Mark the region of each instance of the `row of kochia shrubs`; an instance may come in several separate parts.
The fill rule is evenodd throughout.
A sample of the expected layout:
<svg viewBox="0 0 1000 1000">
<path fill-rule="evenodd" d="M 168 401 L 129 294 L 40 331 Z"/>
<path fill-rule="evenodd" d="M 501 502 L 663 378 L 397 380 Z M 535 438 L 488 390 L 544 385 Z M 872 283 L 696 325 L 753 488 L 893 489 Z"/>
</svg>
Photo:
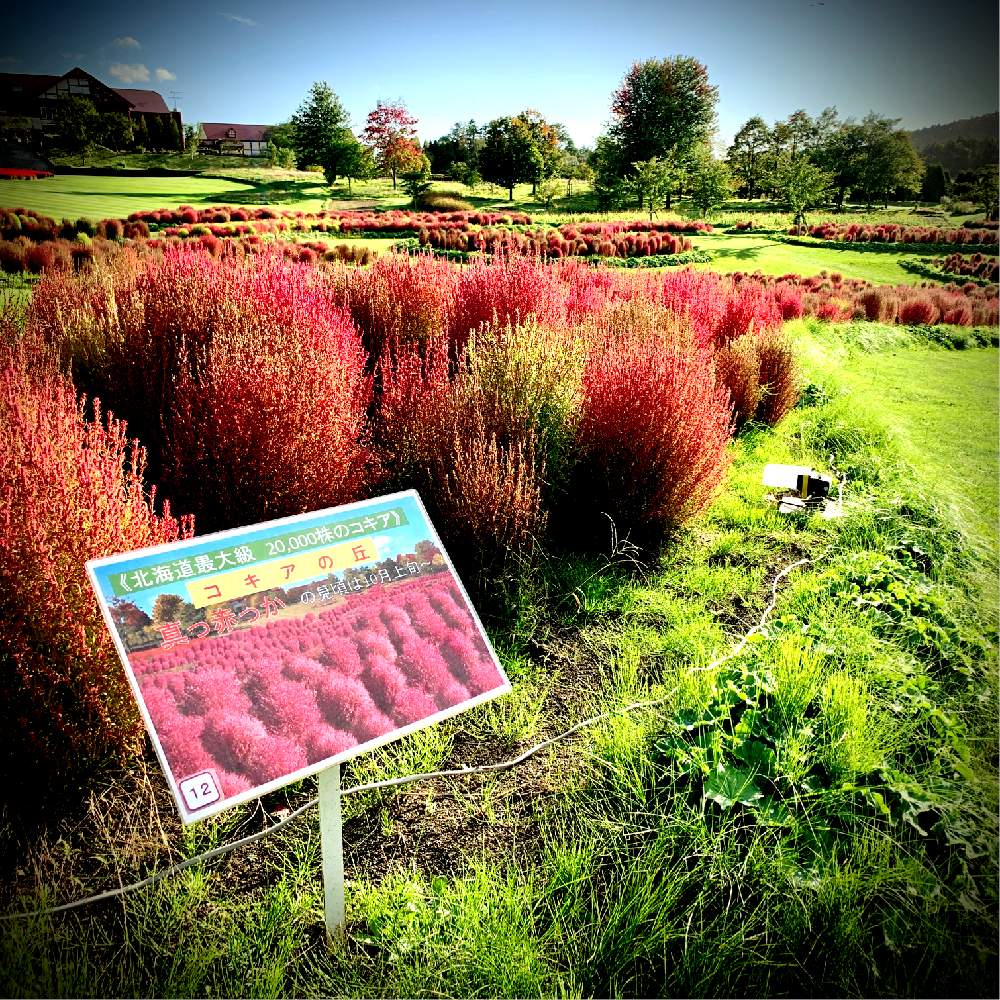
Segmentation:
<svg viewBox="0 0 1000 1000">
<path fill-rule="evenodd" d="M 968 228 L 967 226 L 947 228 L 926 226 L 910 226 L 892 223 L 870 224 L 825 222 L 820 224 L 804 227 L 792 227 L 787 231 L 792 235 L 806 235 L 818 239 L 842 242 L 861 242 L 923 244 L 987 245 L 997 243 L 997 231 L 995 227 Z"/>
<path fill-rule="evenodd" d="M 998 321 L 997 285 L 982 280 L 947 289 L 932 284 L 885 286 L 822 272 L 818 276 L 802 277 L 791 273 L 780 276 L 732 274 L 731 281 L 749 280 L 769 287 L 787 319 L 806 314 L 829 322 L 862 319 L 910 325 L 949 325 L 995 327 Z M 335 269 L 342 263 L 371 264 L 377 251 L 349 242 L 332 246 L 316 241 L 295 242 L 271 241 L 257 233 L 226 239 L 207 233 L 194 239 L 166 237 L 126 242 L 103 240 L 53 241 L 37 244 L 24 240 L 0 242 L 0 270 L 16 273 L 45 271 L 71 273 L 131 253 L 157 256 L 166 249 L 183 247 L 217 257 L 241 257 L 263 253 L 284 255 L 289 260 Z M 696 250 L 677 255 L 605 258 L 625 265 L 689 263 L 695 261 Z M 466 251 L 434 251 L 465 262 L 480 260 Z M 495 248 L 503 255 L 515 249 L 506 241 Z M 403 250 L 420 249 L 418 241 Z M 980 257 L 980 262 L 989 265 L 989 258 Z"/>
<path fill-rule="evenodd" d="M 794 404 L 797 391 L 790 350 L 779 333 L 789 302 L 761 284 L 698 272 L 624 273 L 503 255 L 462 268 L 428 258 L 381 257 L 369 268 L 320 269 L 267 252 L 251 258 L 185 246 L 142 255 L 130 249 L 79 274 L 47 273 L 38 282 L 20 332 L 8 328 L 0 368 L 0 414 L 6 434 L 0 462 L 0 656 L 8 665 L 0 685 L 5 722 L 4 779 L 30 781 L 111 755 L 126 757 L 141 747 L 141 726 L 83 571 L 85 559 L 168 541 L 193 530 L 150 497 L 151 483 L 203 533 L 340 504 L 406 487 L 418 488 L 464 578 L 490 613 L 501 589 L 529 571 L 545 549 L 607 549 L 611 518 L 619 536 L 653 547 L 704 509 L 721 486 L 733 430 L 750 419 L 774 423 Z"/>
</svg>

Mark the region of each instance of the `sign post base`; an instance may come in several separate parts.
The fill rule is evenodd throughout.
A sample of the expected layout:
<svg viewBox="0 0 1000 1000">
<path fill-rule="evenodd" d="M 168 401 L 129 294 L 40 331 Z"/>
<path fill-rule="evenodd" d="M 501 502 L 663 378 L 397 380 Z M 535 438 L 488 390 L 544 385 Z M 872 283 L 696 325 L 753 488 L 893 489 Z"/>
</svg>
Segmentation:
<svg viewBox="0 0 1000 1000">
<path fill-rule="evenodd" d="M 319 773 L 319 803 L 325 923 L 328 942 L 344 931 L 346 924 L 340 780 L 340 764 L 335 764 Z"/>
</svg>

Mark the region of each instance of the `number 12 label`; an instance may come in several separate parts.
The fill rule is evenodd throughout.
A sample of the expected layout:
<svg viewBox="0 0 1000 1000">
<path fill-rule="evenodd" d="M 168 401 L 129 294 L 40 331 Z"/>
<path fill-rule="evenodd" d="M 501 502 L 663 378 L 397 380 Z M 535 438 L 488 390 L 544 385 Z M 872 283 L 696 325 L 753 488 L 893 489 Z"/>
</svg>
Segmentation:
<svg viewBox="0 0 1000 1000">
<path fill-rule="evenodd" d="M 193 812 L 217 801 L 221 795 L 214 771 L 205 771 L 183 779 L 179 784 L 180 791 L 189 810 Z"/>
</svg>

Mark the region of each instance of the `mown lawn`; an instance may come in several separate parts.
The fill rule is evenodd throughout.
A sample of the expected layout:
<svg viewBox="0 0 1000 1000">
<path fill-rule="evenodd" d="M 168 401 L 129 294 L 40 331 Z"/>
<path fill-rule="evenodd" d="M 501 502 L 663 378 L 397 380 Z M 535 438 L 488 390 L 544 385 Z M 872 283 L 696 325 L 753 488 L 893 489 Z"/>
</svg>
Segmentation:
<svg viewBox="0 0 1000 1000">
<path fill-rule="evenodd" d="M 840 249 L 833 245 L 829 248 L 787 244 L 764 235 L 716 233 L 691 238 L 695 248 L 706 250 L 713 255 L 712 263 L 693 265 L 700 269 L 708 269 L 726 273 L 741 271 L 759 271 L 771 275 L 791 273 L 808 276 L 817 274 L 821 271 L 836 272 L 850 278 L 858 278 L 881 284 L 917 284 L 926 279 L 905 271 L 899 261 L 928 254 L 917 246 L 910 252 L 893 252 L 880 249 Z"/>
<path fill-rule="evenodd" d="M 13 180 L 0 183 L 0 207 L 23 207 L 60 220 L 86 217 L 94 219 L 123 218 L 135 211 L 177 206 L 181 204 L 204 205 L 254 203 L 255 190 L 253 186 L 231 180 L 199 177 L 134 177 L 58 175 L 38 180 Z"/>
<path fill-rule="evenodd" d="M 0 990 L 9 995 L 482 996 L 997 996 L 996 761 L 996 638 L 969 592 L 976 570 L 964 528 L 947 502 L 956 482 L 913 471 L 923 455 L 938 471 L 978 465 L 970 496 L 996 482 L 995 420 L 996 350 L 930 351 L 906 330 L 853 324 L 836 329 L 798 322 L 792 330 L 809 388 L 802 405 L 774 430 L 751 428 L 738 439 L 726 487 L 711 510 L 661 554 L 637 568 L 627 548 L 595 562 L 553 560 L 522 595 L 517 615 L 492 635 L 515 687 L 511 695 L 350 764 L 344 784 L 505 758 L 589 715 L 651 698 L 657 705 L 595 725 L 512 771 L 347 798 L 347 935 L 330 950 L 323 941 L 317 817 L 312 812 L 270 839 L 98 908 L 0 925 Z M 19 848 L 2 911 L 58 902 L 131 879 L 271 822 L 263 808 L 245 808 L 181 831 L 155 768 L 132 770 L 86 806 Z M 849 478 L 842 520 L 779 516 L 759 481 L 765 462 L 828 464 L 830 453 Z M 777 569 L 805 556 L 814 560 L 784 580 L 768 629 L 728 664 L 712 664 L 759 618 Z M 272 812 L 315 794 L 309 781 L 266 803 Z"/>
</svg>

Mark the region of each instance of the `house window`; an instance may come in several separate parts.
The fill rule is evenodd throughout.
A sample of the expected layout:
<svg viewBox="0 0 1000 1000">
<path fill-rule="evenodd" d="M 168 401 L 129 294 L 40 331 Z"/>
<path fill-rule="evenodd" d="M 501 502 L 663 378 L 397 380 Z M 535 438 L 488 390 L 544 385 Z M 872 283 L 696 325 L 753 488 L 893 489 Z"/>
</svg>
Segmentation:
<svg viewBox="0 0 1000 1000">
<path fill-rule="evenodd" d="M 227 130 L 227 138 L 232 139 L 236 139 L 236 134 L 234 129 L 231 128 Z"/>
</svg>

